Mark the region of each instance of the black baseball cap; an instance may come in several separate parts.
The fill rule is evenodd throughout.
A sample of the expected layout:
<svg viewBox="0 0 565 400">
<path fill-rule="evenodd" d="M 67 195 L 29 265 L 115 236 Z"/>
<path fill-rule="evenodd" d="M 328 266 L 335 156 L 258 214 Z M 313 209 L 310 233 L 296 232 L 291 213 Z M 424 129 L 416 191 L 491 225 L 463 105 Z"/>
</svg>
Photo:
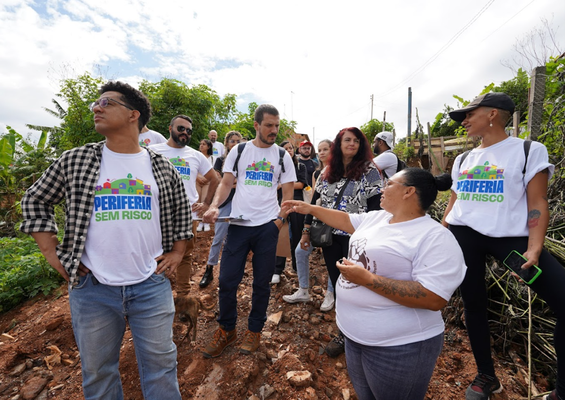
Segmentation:
<svg viewBox="0 0 565 400">
<path fill-rule="evenodd" d="M 515 109 L 515 105 L 511 98 L 507 94 L 500 92 L 492 92 L 477 97 L 465 107 L 461 109 L 452 111 L 449 114 L 450 118 L 461 123 L 465 118 L 467 112 L 474 110 L 480 107 L 490 107 L 508 111 L 512 114 Z"/>
</svg>

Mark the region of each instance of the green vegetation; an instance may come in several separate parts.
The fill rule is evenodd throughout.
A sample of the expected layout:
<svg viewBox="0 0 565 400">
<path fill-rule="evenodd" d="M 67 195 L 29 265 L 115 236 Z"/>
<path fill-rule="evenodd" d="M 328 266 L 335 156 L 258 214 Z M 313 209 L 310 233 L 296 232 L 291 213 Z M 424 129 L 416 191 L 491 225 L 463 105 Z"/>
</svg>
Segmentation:
<svg viewBox="0 0 565 400">
<path fill-rule="evenodd" d="M 52 290 L 60 286 L 64 281 L 57 271 L 50 267 L 38 248 L 33 238 L 27 236 L 22 238 L 0 238 L 0 313 L 9 310 L 23 301 L 33 297 L 40 293 L 47 294 Z"/>
</svg>

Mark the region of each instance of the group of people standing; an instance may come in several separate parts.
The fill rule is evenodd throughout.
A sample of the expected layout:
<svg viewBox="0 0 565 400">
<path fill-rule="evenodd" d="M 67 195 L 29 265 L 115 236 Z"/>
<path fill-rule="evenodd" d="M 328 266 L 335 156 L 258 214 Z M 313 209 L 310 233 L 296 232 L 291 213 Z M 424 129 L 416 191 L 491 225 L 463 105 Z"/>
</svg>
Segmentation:
<svg viewBox="0 0 565 400">
<path fill-rule="evenodd" d="M 314 219 L 331 226 L 332 245 L 322 248 L 329 279 L 322 312 L 336 307 L 337 334 L 325 349 L 331 357 L 345 351 L 349 375 L 359 399 L 423 399 L 443 343 L 444 324 L 440 312 L 460 284 L 465 307 L 466 323 L 479 374 L 466 390 L 466 400 L 486 399 L 502 390 L 491 359 L 484 276 L 486 254 L 502 260 L 513 249 L 525 256 L 524 269 L 536 264 L 543 272 L 531 286 L 548 303 L 557 316 L 554 340 L 558 361 L 556 387 L 545 399 L 562 400 L 565 394 L 564 339 L 565 269 L 542 247 L 549 219 L 546 187 L 553 171 L 544 145 L 534 142 L 526 147 L 523 140 L 509 137 L 503 129 L 515 108 L 510 98 L 501 92 L 480 96 L 466 107 L 449 113 L 472 136 L 482 137 L 481 146 L 456 159 L 451 175 L 434 176 L 419 168 L 403 168 L 392 151 L 392 133 L 378 133 L 372 147 L 359 128 L 343 128 L 333 140 L 318 143 L 318 164 L 312 161 L 313 144 L 302 141 L 297 158 L 288 142 L 283 149 L 276 145 L 280 122 L 276 107 L 261 104 L 254 113 L 255 139 L 244 143 L 239 132 L 229 132 L 222 147 L 213 130 L 199 152 L 188 147 L 192 134 L 192 118 L 180 114 L 171 119 L 168 139 L 162 140 L 146 127 L 151 115 L 150 103 L 141 92 L 122 82 L 108 82 L 100 88 L 100 98 L 91 104 L 96 129 L 106 140 L 64 152 L 22 198 L 22 231 L 32 235 L 49 263 L 69 282 L 69 298 L 73 328 L 81 359 L 85 399 L 123 399 L 118 357 L 127 322 L 130 327 L 136 351 L 143 395 L 147 399 L 181 399 L 177 378 L 176 349 L 172 336 L 174 305 L 169 277 L 176 273 L 177 295 L 188 294 L 192 262 L 190 257 L 199 224 L 215 224 L 215 236 L 200 287 L 210 284 L 223 242 L 219 273 L 219 327 L 202 352 L 205 358 L 217 357 L 237 340 L 237 290 L 244 273 L 248 253 L 252 251 L 253 292 L 247 326 L 239 350 L 246 355 L 259 349 L 272 284 L 281 279 L 275 256 L 280 229 L 288 229 L 299 288 L 282 299 L 288 303 L 309 302 L 309 256 L 312 250 L 310 235 Z M 453 190 L 442 226 L 426 214 L 439 190 Z M 66 201 L 65 237 L 58 242 L 53 206 Z M 479 182 L 487 168 L 497 169 L 489 185 Z M 301 201 L 305 185 L 315 190 L 310 202 Z M 197 192 L 197 182 L 208 186 L 208 192 Z"/>
</svg>

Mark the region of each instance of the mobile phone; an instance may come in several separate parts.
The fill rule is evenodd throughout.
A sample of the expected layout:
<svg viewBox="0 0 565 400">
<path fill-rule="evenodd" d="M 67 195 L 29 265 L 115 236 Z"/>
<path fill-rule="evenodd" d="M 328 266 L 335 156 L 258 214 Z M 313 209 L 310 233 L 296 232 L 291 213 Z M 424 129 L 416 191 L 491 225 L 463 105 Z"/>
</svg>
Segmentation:
<svg viewBox="0 0 565 400">
<path fill-rule="evenodd" d="M 533 283 L 541 273 L 542 271 L 538 266 L 534 265 L 527 269 L 522 269 L 521 266 L 528 260 L 522 256 L 518 251 L 512 250 L 503 262 L 505 266 L 517 274 L 525 283 L 529 285 Z"/>
</svg>

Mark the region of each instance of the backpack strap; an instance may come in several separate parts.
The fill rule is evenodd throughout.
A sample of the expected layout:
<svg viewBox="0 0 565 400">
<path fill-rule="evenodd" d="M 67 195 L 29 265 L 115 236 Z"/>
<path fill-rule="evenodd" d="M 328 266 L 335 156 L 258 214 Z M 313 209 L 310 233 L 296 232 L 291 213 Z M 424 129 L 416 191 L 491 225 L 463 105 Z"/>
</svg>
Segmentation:
<svg viewBox="0 0 565 400">
<path fill-rule="evenodd" d="M 286 150 L 283 148 L 279 146 L 279 164 L 281 167 L 281 176 L 282 174 L 283 173 L 287 171 L 285 171 L 284 162 L 284 157 Z"/>
<path fill-rule="evenodd" d="M 233 169 L 235 172 L 235 176 L 237 179 L 238 175 L 238 164 L 242 153 L 246 145 L 246 143 L 239 143 L 237 149 L 238 154 L 237 155 L 234 165 Z M 281 167 L 281 176 L 285 171 L 284 160 L 284 156 L 286 151 L 283 147 L 279 147 L 279 164 Z M 279 175 L 279 179 L 280 181 L 280 177 Z"/>
<path fill-rule="evenodd" d="M 523 145 L 524 150 L 525 160 L 522 172 L 523 176 L 524 174 L 525 176 L 528 159 L 530 149 L 532 142 L 531 140 L 524 140 Z M 469 154 L 471 150 L 467 150 L 467 151 L 463 153 L 459 164 L 459 168 L 461 168 L 462 163 Z"/>
<path fill-rule="evenodd" d="M 238 175 L 238 165 L 242 152 L 246 145 L 246 143 L 239 143 L 237 149 L 238 154 L 237 155 L 234 165 L 233 169 L 235 172 L 235 176 L 237 179 Z"/>
<path fill-rule="evenodd" d="M 524 176 L 526 172 L 526 169 L 529 153 L 532 141 L 530 140 L 525 140 L 523 144 L 524 148 L 524 152 L 525 158 L 524 166 L 522 172 Z"/>
<path fill-rule="evenodd" d="M 459 169 L 461 168 L 462 164 L 467 157 L 471 151 L 472 150 L 468 150 L 463 153 L 461 158 L 460 161 L 459 165 Z"/>
</svg>

